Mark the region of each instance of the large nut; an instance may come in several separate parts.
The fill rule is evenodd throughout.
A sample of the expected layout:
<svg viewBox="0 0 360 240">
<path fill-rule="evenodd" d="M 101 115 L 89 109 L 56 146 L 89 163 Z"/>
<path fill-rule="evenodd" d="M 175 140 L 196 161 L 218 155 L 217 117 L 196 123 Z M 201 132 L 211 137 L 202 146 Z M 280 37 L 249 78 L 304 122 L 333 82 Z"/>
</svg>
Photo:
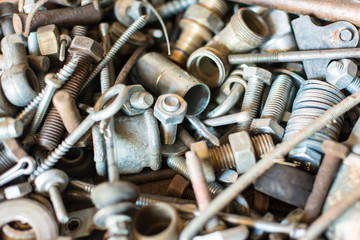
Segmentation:
<svg viewBox="0 0 360 240">
<path fill-rule="evenodd" d="M 251 124 L 250 129 L 250 131 L 254 133 L 255 134 L 269 134 L 274 137 L 274 138 L 276 141 L 280 141 L 281 140 L 284 133 L 284 128 L 275 120 L 271 118 L 260 118 L 258 119 L 254 119 Z"/>
<path fill-rule="evenodd" d="M 69 51 L 74 52 L 76 55 L 76 52 L 82 52 L 89 55 L 90 56 L 97 62 L 101 60 L 103 56 L 104 51 L 101 45 L 97 42 L 90 38 L 82 36 L 76 36 L 72 41 L 69 48 Z"/>
<path fill-rule="evenodd" d="M 208 29 L 214 33 L 218 32 L 224 27 L 224 23 L 220 17 L 207 8 L 204 7 L 198 4 L 194 4 L 189 7 L 184 14 L 183 19 L 188 19 L 196 22 L 204 26 Z"/>
<path fill-rule="evenodd" d="M 326 79 L 329 83 L 335 86 L 339 89 L 341 90 L 347 87 L 357 75 L 358 68 L 357 64 L 352 61 L 348 59 L 342 59 L 338 61 L 334 61 L 329 64 L 327 68 Z"/>
<path fill-rule="evenodd" d="M 243 77 L 245 80 L 254 79 L 254 78 L 258 80 L 263 82 L 268 85 L 271 85 L 272 77 L 271 79 L 272 73 L 262 68 L 256 67 L 245 67 L 243 71 Z"/>
<path fill-rule="evenodd" d="M 51 25 L 42 26 L 37 29 L 37 35 L 39 48 L 42 55 L 51 55 L 58 54 L 59 52 L 59 31 L 56 25 L 54 24 L 49 24 Z"/>
<path fill-rule="evenodd" d="M 249 135 L 246 131 L 242 131 L 229 135 L 229 143 L 233 152 L 234 159 L 235 161 L 236 169 L 239 174 L 245 173 L 247 171 L 256 164 L 256 159 L 251 139 Z"/>
<path fill-rule="evenodd" d="M 176 94 L 164 94 L 160 96 L 159 97 L 155 104 L 154 110 L 154 114 L 157 119 L 163 124 L 181 124 L 185 116 L 187 108 L 187 104 L 185 100 L 178 95 Z"/>
</svg>

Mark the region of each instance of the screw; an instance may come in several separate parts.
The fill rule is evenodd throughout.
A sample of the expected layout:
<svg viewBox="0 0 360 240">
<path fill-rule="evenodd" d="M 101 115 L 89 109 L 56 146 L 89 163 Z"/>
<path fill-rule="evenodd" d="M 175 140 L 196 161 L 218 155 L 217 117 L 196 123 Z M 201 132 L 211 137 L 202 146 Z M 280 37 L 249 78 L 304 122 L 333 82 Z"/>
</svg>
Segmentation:
<svg viewBox="0 0 360 240">
<path fill-rule="evenodd" d="M 62 63 L 65 59 L 66 49 L 66 47 L 68 47 L 71 41 L 71 37 L 68 35 L 68 31 L 67 30 L 63 30 L 62 34 L 60 34 L 60 44 L 59 55 L 59 59 Z"/>
<path fill-rule="evenodd" d="M 325 155 L 318 171 L 316 177 L 313 187 L 313 189 L 306 203 L 302 217 L 301 221 L 308 224 L 312 222 L 320 215 L 322 207 L 332 183 L 335 176 L 342 160 L 346 158 L 349 153 L 348 149 L 345 145 L 329 140 L 324 140 L 322 144 L 322 148 L 325 153 Z"/>
<path fill-rule="evenodd" d="M 360 89 L 360 80 L 358 76 L 357 75 L 358 71 L 358 67 L 357 64 L 352 61 L 348 59 L 342 59 L 339 61 L 334 61 L 329 64 L 327 68 L 326 79 L 327 81 L 335 86 L 340 90 L 345 89 L 349 92 L 353 94 L 354 93 Z"/>
<path fill-rule="evenodd" d="M 288 52 L 270 53 L 263 53 L 241 54 L 231 54 L 227 57 L 230 64 L 235 65 L 246 63 L 267 63 L 290 62 L 296 62 L 308 60 L 331 59 L 355 58 L 359 58 L 360 54 L 360 48 L 346 48 L 342 49 L 317 50 L 290 51 Z"/>
<path fill-rule="evenodd" d="M 83 85 L 79 93 L 83 92 L 96 76 L 103 68 L 115 55 L 120 49 L 129 39 L 135 32 L 143 27 L 146 23 L 148 16 L 144 15 L 140 17 L 133 23 L 127 29 L 117 40 L 113 45 L 111 49 L 108 51 L 104 57 L 93 71 L 86 80 Z"/>
<path fill-rule="evenodd" d="M 187 120 L 191 123 L 191 125 L 195 127 L 199 134 L 205 138 L 207 140 L 213 145 L 215 146 L 219 146 L 220 144 L 220 142 L 218 138 L 212 133 L 210 131 L 196 116 L 192 116 L 192 117 L 187 116 Z"/>
<path fill-rule="evenodd" d="M 186 113 L 187 107 L 187 103 L 179 95 L 175 94 L 162 94 L 157 100 L 154 107 L 154 115 L 161 123 L 161 128 L 163 136 L 163 140 L 164 144 L 174 144 L 176 139 L 177 127 L 178 124 L 182 123 Z"/>
<path fill-rule="evenodd" d="M 172 197 L 163 196 L 159 195 L 145 194 L 140 194 L 139 198 L 136 201 L 136 206 L 139 207 L 144 207 L 157 202 L 164 202 L 172 204 L 195 204 L 197 203 L 193 200 L 190 200 Z"/>
<path fill-rule="evenodd" d="M 271 134 L 277 141 L 281 140 L 284 133 L 284 128 L 281 127 L 279 123 L 281 122 L 282 118 L 289 96 L 292 85 L 292 80 L 289 75 L 280 74 L 275 80 L 272 85 L 269 93 L 263 110 L 260 119 L 254 119 L 251 124 L 250 131 L 257 133 L 264 133 Z"/>
<path fill-rule="evenodd" d="M 35 178 L 34 182 L 35 186 L 35 190 L 40 193 L 49 193 L 51 201 L 53 205 L 56 216 L 59 222 L 63 224 L 67 223 L 69 219 L 66 212 L 60 193 L 68 186 L 69 179 L 66 173 L 60 170 L 56 169 L 51 169 L 41 174 Z"/>
</svg>

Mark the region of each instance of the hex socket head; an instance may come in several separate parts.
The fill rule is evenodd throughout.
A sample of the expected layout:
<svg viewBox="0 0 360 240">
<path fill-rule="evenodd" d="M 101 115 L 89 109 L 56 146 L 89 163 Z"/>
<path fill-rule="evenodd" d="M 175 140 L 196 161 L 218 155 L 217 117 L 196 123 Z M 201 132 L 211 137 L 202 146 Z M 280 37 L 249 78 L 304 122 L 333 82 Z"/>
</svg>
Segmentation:
<svg viewBox="0 0 360 240">
<path fill-rule="evenodd" d="M 262 68 L 256 67 L 245 67 L 243 71 L 243 76 L 245 80 L 255 79 L 262 82 L 267 85 L 271 85 L 272 80 L 271 76 L 272 76 L 271 72 L 268 71 Z"/>
<path fill-rule="evenodd" d="M 239 174 L 245 173 L 247 171 L 256 164 L 256 158 L 253 146 L 252 141 L 247 131 L 242 131 L 240 132 L 234 133 L 229 135 L 229 143 L 233 152 L 233 154 L 236 166 L 236 169 Z"/>
<path fill-rule="evenodd" d="M 326 81 L 335 86 L 339 89 L 341 90 L 347 87 L 357 75 L 358 68 L 357 64 L 352 61 L 348 59 L 340 59 L 342 60 L 332 62 L 328 65 L 326 75 Z"/>
<path fill-rule="evenodd" d="M 169 124 L 181 124 L 185 116 L 187 108 L 187 104 L 185 100 L 178 95 L 176 94 L 164 94 L 160 96 L 159 96 L 155 104 L 154 109 L 154 115 L 161 123 L 166 125 Z"/>
<path fill-rule="evenodd" d="M 82 36 L 76 36 L 72 41 L 69 48 L 69 51 L 74 53 L 75 54 L 78 52 L 86 53 L 85 54 L 90 56 L 97 62 L 101 60 L 103 56 L 104 52 L 103 48 L 102 48 L 101 44 L 90 38 Z"/>
</svg>

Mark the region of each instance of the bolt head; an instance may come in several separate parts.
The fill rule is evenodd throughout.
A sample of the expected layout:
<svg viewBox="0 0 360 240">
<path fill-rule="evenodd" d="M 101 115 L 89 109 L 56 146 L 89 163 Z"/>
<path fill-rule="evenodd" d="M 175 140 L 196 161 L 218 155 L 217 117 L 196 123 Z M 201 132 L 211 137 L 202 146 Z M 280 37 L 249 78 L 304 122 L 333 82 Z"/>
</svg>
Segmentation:
<svg viewBox="0 0 360 240">
<path fill-rule="evenodd" d="M 35 178 L 34 182 L 35 186 L 35 191 L 41 193 L 47 193 L 52 186 L 57 186 L 58 189 L 61 193 L 67 186 L 69 181 L 69 177 L 68 176 L 64 171 L 57 169 L 51 169 L 44 172 Z"/>
<path fill-rule="evenodd" d="M 284 134 L 284 129 L 278 122 L 273 119 L 269 118 L 261 118 L 257 119 L 254 119 L 251 124 L 250 128 L 250 132 L 256 134 L 269 134 L 273 137 L 275 141 L 280 141 L 282 138 Z"/>
<path fill-rule="evenodd" d="M 185 100 L 178 95 L 176 94 L 164 94 L 160 96 L 159 97 L 156 102 L 154 108 L 154 116 L 163 124 L 181 124 L 185 116 L 187 108 L 187 104 Z"/>
<path fill-rule="evenodd" d="M 51 25 L 42 26 L 37 29 L 37 35 L 39 47 L 40 51 L 42 55 L 49 55 L 58 54 L 59 50 L 59 31 L 56 25 L 54 24 L 49 24 Z"/>
<path fill-rule="evenodd" d="M 237 172 L 240 174 L 244 173 L 254 166 L 256 163 L 256 157 L 254 151 L 254 150 L 251 139 L 247 131 L 243 131 L 232 134 L 229 135 L 229 143 L 233 152 Z"/>
<path fill-rule="evenodd" d="M 249 79 L 257 79 L 257 80 L 262 82 L 267 85 L 271 85 L 272 81 L 272 73 L 262 68 L 256 67 L 245 67 L 243 71 L 243 75 L 244 79 L 249 81 Z"/>
<path fill-rule="evenodd" d="M 103 48 L 102 48 L 101 44 L 100 44 L 94 40 L 88 37 L 80 36 L 76 36 L 72 41 L 69 48 L 69 51 L 74 53 L 75 55 L 77 52 L 81 52 L 86 54 L 90 56 L 97 62 L 101 60 L 103 56 L 104 52 Z"/>
<path fill-rule="evenodd" d="M 45 83 L 49 86 L 53 88 L 57 89 L 61 87 L 63 83 L 63 81 L 62 81 L 58 78 L 56 74 L 52 73 L 48 73 L 50 74 L 46 74 L 44 78 Z"/>
<path fill-rule="evenodd" d="M 342 60 L 332 62 L 328 65 L 326 75 L 326 81 L 335 86 L 339 89 L 341 90 L 347 87 L 356 76 L 357 74 L 358 68 L 357 64 L 352 61 L 348 59 L 340 59 Z"/>
<path fill-rule="evenodd" d="M 318 168 L 321 160 L 322 159 L 322 155 L 316 151 L 307 146 L 303 146 L 301 147 L 297 147 L 289 152 L 289 159 L 295 161 L 304 163 L 305 170 L 312 172 Z"/>
</svg>

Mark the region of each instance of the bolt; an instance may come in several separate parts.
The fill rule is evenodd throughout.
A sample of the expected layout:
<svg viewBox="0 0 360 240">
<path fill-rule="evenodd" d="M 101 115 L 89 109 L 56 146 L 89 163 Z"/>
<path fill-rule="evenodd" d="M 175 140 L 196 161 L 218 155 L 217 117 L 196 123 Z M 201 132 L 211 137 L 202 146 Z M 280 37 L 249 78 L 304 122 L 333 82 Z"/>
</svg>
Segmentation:
<svg viewBox="0 0 360 240">
<path fill-rule="evenodd" d="M 197 132 L 207 140 L 213 145 L 215 146 L 219 146 L 220 145 L 220 141 L 219 140 L 201 121 L 195 116 L 189 117 L 191 116 L 187 116 L 187 120 L 191 123 L 192 126 L 196 128 Z"/>
<path fill-rule="evenodd" d="M 301 221 L 308 224 L 312 223 L 320 214 L 325 200 L 327 196 L 329 190 L 337 172 L 342 160 L 346 158 L 349 153 L 349 149 L 345 145 L 329 140 L 324 140 L 322 144 L 322 148 L 325 153 L 325 155 L 318 171 L 316 177 L 313 187 L 313 189 L 306 203 L 302 217 Z"/>
<path fill-rule="evenodd" d="M 267 63 L 290 62 L 296 62 L 308 60 L 332 59 L 355 58 L 359 58 L 360 54 L 360 48 L 345 48 L 341 49 L 316 50 L 288 51 L 290 52 L 269 53 L 263 53 L 241 54 L 231 54 L 227 57 L 230 64 L 235 65 L 246 63 Z"/>
<path fill-rule="evenodd" d="M 186 113 L 187 108 L 187 104 L 181 97 L 176 94 L 162 94 L 157 100 L 154 107 L 154 115 L 161 123 L 161 127 L 163 139 L 164 144 L 174 144 L 176 139 L 177 127 L 178 124 L 182 123 Z"/>
<path fill-rule="evenodd" d="M 51 201 L 53 205 L 56 216 L 59 222 L 63 224 L 67 223 L 69 219 L 66 212 L 60 193 L 68 186 L 69 179 L 66 173 L 60 170 L 56 169 L 51 169 L 41 174 L 35 178 L 34 182 L 35 186 L 35 190 L 40 193 L 49 193 Z"/>
<path fill-rule="evenodd" d="M 149 108 L 153 104 L 154 100 L 153 96 L 148 92 L 144 91 L 145 92 L 136 92 L 130 95 L 129 101 L 131 106 L 138 109 L 145 109 Z"/>
<path fill-rule="evenodd" d="M 284 129 L 279 123 L 281 122 L 283 115 L 288 99 L 289 95 L 292 85 L 292 81 L 291 77 L 287 75 L 281 74 L 275 80 L 272 85 L 269 93 L 263 110 L 260 118 L 253 120 L 250 127 L 250 131 L 255 133 L 268 134 L 272 135 L 276 141 L 280 141 L 284 133 Z"/>
<path fill-rule="evenodd" d="M 196 202 L 194 200 L 190 200 L 173 197 L 164 196 L 160 195 L 144 194 L 140 194 L 139 198 L 136 201 L 136 206 L 139 207 L 144 207 L 149 205 L 153 203 L 160 202 L 164 202 L 172 204 L 194 204 L 195 206 Z"/>
<path fill-rule="evenodd" d="M 334 61 L 329 64 L 327 68 L 326 79 L 327 81 L 335 86 L 340 90 L 345 89 L 352 94 L 359 90 L 360 88 L 360 80 L 358 76 L 357 75 L 358 71 L 358 67 L 357 64 L 352 61 L 348 59 L 342 59 L 338 61 Z"/>
<path fill-rule="evenodd" d="M 36 31 L 38 27 L 47 25 L 54 24 L 58 27 L 64 27 L 77 25 L 96 24 L 101 20 L 102 16 L 102 12 L 92 4 L 84 6 L 71 8 L 59 8 L 50 10 L 42 11 L 38 11 L 34 16 L 31 22 L 30 28 L 30 32 Z M 28 14 L 24 13 L 19 13 L 13 15 L 12 21 L 16 34 L 22 34 L 25 29 L 25 25 Z"/>
<path fill-rule="evenodd" d="M 0 120 L 0 141 L 2 141 L 8 139 L 20 137 L 22 135 L 24 126 L 22 122 L 13 118 L 9 117 L 1 117 Z"/>
<path fill-rule="evenodd" d="M 251 118 L 250 113 L 246 111 L 242 112 L 227 115 L 213 118 L 208 119 L 203 121 L 207 126 L 211 126 L 214 127 L 227 125 L 237 123 L 245 123 L 252 119 Z"/>
<path fill-rule="evenodd" d="M 68 32 L 67 30 L 63 30 L 59 37 L 60 37 L 60 44 L 59 55 L 59 59 L 62 63 L 65 59 L 66 51 L 66 47 L 70 46 L 71 38 L 68 34 Z"/>
</svg>

